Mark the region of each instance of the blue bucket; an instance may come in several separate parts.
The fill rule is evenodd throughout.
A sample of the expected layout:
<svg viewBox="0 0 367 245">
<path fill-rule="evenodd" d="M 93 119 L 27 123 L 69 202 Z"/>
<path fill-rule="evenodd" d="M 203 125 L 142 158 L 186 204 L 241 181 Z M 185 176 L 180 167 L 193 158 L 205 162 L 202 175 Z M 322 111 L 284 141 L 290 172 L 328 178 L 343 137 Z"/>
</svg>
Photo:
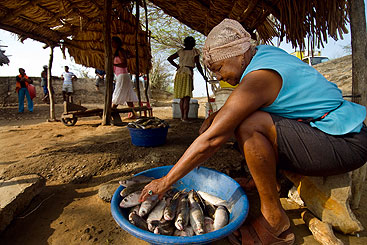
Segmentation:
<svg viewBox="0 0 367 245">
<path fill-rule="evenodd" d="M 132 144 L 136 146 L 150 147 L 157 146 L 161 145 L 165 143 L 168 131 L 168 127 L 154 128 L 148 129 L 132 128 L 128 127 L 130 133 Z"/>
<path fill-rule="evenodd" d="M 200 167 L 193 170 L 177 182 L 173 187 L 179 190 L 192 190 L 190 189 L 200 190 L 219 197 L 233 204 L 230 216 L 229 224 L 224 227 L 223 228 L 213 232 L 201 235 L 189 237 L 170 236 L 155 234 L 141 229 L 131 224 L 128 220 L 128 210 L 119 208 L 119 204 L 122 200 L 120 193 L 124 187 L 120 186 L 114 193 L 111 203 L 111 212 L 114 219 L 120 227 L 132 235 L 136 237 L 152 244 L 206 244 L 226 237 L 239 228 L 243 223 L 248 215 L 249 205 L 247 197 L 244 191 L 235 180 L 226 175 L 215 170 L 203 167 Z M 157 178 L 165 176 L 173 166 L 163 166 L 144 171 L 136 175 L 142 175 Z"/>
</svg>

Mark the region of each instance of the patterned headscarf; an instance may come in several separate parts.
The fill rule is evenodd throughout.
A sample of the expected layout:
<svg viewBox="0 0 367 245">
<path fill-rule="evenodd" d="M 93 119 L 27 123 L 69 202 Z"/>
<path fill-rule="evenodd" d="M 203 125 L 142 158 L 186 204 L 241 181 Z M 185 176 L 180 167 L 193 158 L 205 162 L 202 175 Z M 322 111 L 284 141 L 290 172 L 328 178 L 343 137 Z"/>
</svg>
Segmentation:
<svg viewBox="0 0 367 245">
<path fill-rule="evenodd" d="M 203 60 L 205 65 L 209 67 L 213 63 L 217 61 L 236 56 L 243 54 L 250 48 L 250 44 L 251 36 L 238 21 L 231 19 L 225 19 L 212 29 L 208 35 L 204 45 L 203 52 Z"/>
</svg>

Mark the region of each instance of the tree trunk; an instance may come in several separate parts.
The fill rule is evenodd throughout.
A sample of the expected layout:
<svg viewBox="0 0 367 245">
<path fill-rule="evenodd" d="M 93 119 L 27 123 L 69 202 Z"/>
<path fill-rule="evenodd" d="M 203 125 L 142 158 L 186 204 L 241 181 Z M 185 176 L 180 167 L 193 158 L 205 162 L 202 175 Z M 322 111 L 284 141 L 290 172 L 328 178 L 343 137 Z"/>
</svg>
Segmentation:
<svg viewBox="0 0 367 245">
<path fill-rule="evenodd" d="M 106 80 L 104 106 L 102 121 L 102 125 L 109 125 L 111 120 L 111 113 L 113 80 L 113 64 L 112 59 L 111 36 L 111 18 L 112 4 L 112 0 L 105 0 L 104 3 L 104 38 L 105 62 Z"/>
<path fill-rule="evenodd" d="M 54 92 L 52 88 L 52 75 L 51 73 L 53 61 L 53 53 L 54 47 L 52 46 L 50 46 L 50 57 L 48 66 L 47 79 L 47 86 L 49 95 L 50 107 L 50 121 L 56 121 L 55 112 L 55 111 Z"/>
<path fill-rule="evenodd" d="M 350 0 L 350 17 L 351 29 L 352 51 L 352 101 L 358 103 L 362 105 L 367 106 L 367 82 L 366 61 L 367 55 L 366 36 L 366 24 L 365 9 L 364 0 Z M 351 204 L 352 208 L 358 208 L 362 191 L 364 180 L 365 182 L 366 170 L 366 166 L 364 166 L 352 172 L 352 197 Z"/>
</svg>

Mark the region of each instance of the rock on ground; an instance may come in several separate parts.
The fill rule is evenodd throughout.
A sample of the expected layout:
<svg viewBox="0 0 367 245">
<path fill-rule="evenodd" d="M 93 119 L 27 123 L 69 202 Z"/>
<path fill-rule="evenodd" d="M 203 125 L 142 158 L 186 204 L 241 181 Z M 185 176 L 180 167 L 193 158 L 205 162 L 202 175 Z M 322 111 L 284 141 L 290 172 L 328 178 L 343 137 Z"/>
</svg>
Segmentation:
<svg viewBox="0 0 367 245">
<path fill-rule="evenodd" d="M 29 204 L 34 197 L 40 193 L 42 189 L 45 185 L 45 179 L 36 174 L 16 177 L 6 181 L 0 181 L 0 231 L 2 231 L 10 224 L 14 217 L 20 214 Z"/>
<path fill-rule="evenodd" d="M 102 184 L 99 188 L 98 192 L 98 196 L 103 200 L 107 202 L 111 202 L 113 195 L 116 190 L 119 186 L 119 182 L 118 184 L 119 179 L 114 180 L 107 182 L 109 183 Z"/>
</svg>

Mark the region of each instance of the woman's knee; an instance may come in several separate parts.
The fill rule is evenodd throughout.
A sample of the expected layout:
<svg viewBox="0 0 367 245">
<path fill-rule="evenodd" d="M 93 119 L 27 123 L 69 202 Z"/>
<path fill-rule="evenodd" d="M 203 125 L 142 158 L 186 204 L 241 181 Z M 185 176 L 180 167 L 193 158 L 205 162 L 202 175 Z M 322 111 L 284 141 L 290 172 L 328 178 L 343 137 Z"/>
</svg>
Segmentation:
<svg viewBox="0 0 367 245">
<path fill-rule="evenodd" d="M 276 132 L 274 123 L 269 113 L 261 111 L 256 111 L 242 122 L 237 128 L 235 131 L 235 135 L 237 139 L 237 140 L 244 141 L 249 138 L 253 136 L 255 132 L 263 135 L 270 140 L 270 141 L 275 142 L 276 136 Z"/>
</svg>

